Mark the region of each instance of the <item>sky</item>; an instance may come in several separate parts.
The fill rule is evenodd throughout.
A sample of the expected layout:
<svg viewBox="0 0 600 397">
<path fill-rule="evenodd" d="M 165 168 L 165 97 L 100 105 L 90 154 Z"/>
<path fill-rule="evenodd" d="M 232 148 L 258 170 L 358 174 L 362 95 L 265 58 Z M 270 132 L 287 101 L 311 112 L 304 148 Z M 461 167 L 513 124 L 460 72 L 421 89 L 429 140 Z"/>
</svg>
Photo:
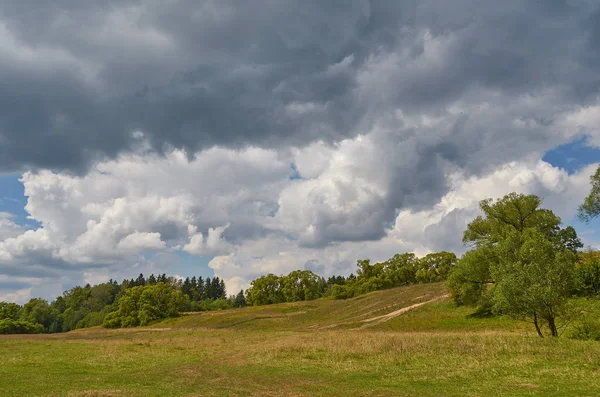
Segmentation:
<svg viewBox="0 0 600 397">
<path fill-rule="evenodd" d="M 600 2 L 589 0 L 540 1 L 322 0 L 190 1 L 124 0 L 103 2 L 0 0 L 0 300 L 22 303 L 35 296 L 51 300 L 72 286 L 164 272 L 176 276 L 219 276 L 232 294 L 262 274 L 307 269 L 324 276 L 354 272 L 357 259 L 385 260 L 396 253 L 464 252 L 461 237 L 468 223 L 479 214 L 478 201 L 515 192 L 538 195 L 567 224 L 574 225 L 587 247 L 600 246 L 599 221 L 583 224 L 574 215 L 590 188 L 589 179 L 600 163 Z"/>
</svg>

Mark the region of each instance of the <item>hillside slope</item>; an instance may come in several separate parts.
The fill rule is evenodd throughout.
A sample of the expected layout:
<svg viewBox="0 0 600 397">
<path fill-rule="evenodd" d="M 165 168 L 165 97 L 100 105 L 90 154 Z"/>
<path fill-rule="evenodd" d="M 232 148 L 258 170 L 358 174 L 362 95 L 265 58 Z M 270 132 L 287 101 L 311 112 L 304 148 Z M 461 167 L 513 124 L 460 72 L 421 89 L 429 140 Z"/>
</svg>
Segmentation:
<svg viewBox="0 0 600 397">
<path fill-rule="evenodd" d="M 155 327 L 188 328 L 205 328 L 276 331 L 290 330 L 301 331 L 332 329 L 357 329 L 414 330 L 427 331 L 456 329 L 462 331 L 466 330 L 497 329 L 507 330 L 522 329 L 522 324 L 506 319 L 487 319 L 469 318 L 472 308 L 458 308 L 450 301 L 447 289 L 443 283 L 432 283 L 409 286 L 374 292 L 346 300 L 337 300 L 323 299 L 305 302 L 288 303 L 211 312 L 189 313 L 180 318 L 168 320 L 155 325 Z"/>
</svg>

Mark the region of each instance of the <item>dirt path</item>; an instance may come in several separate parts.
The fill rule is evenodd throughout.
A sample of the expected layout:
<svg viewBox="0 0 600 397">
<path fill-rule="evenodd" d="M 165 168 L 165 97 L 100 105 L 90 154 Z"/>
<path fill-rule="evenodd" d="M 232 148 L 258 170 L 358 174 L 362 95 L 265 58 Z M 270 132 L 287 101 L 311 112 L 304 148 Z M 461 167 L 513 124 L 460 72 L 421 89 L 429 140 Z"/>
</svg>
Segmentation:
<svg viewBox="0 0 600 397">
<path fill-rule="evenodd" d="M 427 301 L 414 304 L 389 313 L 382 315 L 358 321 L 353 321 L 333 324 L 325 325 L 315 324 L 308 327 L 306 329 L 321 330 L 335 328 L 342 325 L 351 324 L 356 324 L 356 322 L 366 323 L 358 329 L 374 326 L 380 324 L 414 309 L 427 304 L 449 297 L 449 294 L 444 294 Z M 412 299 L 415 300 L 427 296 L 425 295 Z M 382 309 L 395 306 L 397 305 L 388 305 Z"/>
<path fill-rule="evenodd" d="M 446 295 L 439 296 L 433 299 L 423 302 L 411 305 L 387 314 L 363 320 L 360 322 L 367 323 L 360 328 L 364 328 L 380 324 L 405 313 L 409 311 L 419 307 L 442 299 L 449 297 L 449 294 L 444 294 Z"/>
</svg>

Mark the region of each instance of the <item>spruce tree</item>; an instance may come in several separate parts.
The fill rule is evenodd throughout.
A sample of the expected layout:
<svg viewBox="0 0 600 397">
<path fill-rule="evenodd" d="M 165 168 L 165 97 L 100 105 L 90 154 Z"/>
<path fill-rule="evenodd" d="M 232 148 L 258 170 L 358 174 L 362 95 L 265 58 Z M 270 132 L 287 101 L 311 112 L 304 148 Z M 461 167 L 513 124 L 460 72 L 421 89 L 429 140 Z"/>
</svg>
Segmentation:
<svg viewBox="0 0 600 397">
<path fill-rule="evenodd" d="M 181 288 L 182 292 L 186 295 L 191 299 L 193 299 L 194 294 L 192 293 L 194 292 L 192 286 L 189 276 L 184 281 Z"/>
<path fill-rule="evenodd" d="M 240 291 L 236 296 L 234 302 L 234 307 L 245 307 L 247 304 L 243 289 L 242 291 L 241 289 Z"/>
<path fill-rule="evenodd" d="M 140 273 L 140 274 L 136 280 L 135 282 L 136 286 L 145 286 L 146 282 L 144 277 L 142 273 Z"/>
<path fill-rule="evenodd" d="M 213 293 L 212 282 L 210 277 L 207 277 L 205 283 L 205 299 L 213 299 L 214 294 Z"/>
<path fill-rule="evenodd" d="M 218 299 L 221 297 L 220 294 L 220 282 L 218 277 L 213 277 L 211 284 L 212 284 L 211 290 L 213 295 L 213 299 Z"/>
<path fill-rule="evenodd" d="M 220 280 L 219 287 L 219 289 L 220 297 L 225 298 L 227 295 L 226 287 L 224 281 L 225 280 Z"/>
<path fill-rule="evenodd" d="M 201 300 L 205 299 L 205 286 L 203 277 L 199 276 L 197 280 L 197 287 L 196 292 L 197 290 L 197 301 L 201 301 Z"/>
</svg>

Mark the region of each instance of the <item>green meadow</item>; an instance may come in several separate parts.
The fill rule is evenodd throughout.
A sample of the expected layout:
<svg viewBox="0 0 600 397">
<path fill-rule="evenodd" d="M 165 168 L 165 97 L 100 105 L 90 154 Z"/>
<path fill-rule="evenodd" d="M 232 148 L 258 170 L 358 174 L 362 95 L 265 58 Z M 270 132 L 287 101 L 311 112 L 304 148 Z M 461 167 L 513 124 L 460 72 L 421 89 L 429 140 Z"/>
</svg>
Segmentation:
<svg viewBox="0 0 600 397">
<path fill-rule="evenodd" d="M 600 392 L 600 343 L 566 338 L 539 338 L 530 324 L 501 317 L 477 317 L 470 308 L 458 307 L 449 300 L 444 284 L 436 283 L 379 291 L 347 300 L 321 300 L 189 314 L 148 327 L 112 330 L 93 328 L 58 334 L 0 336 L 0 396 L 381 396 L 597 396 Z"/>
</svg>

